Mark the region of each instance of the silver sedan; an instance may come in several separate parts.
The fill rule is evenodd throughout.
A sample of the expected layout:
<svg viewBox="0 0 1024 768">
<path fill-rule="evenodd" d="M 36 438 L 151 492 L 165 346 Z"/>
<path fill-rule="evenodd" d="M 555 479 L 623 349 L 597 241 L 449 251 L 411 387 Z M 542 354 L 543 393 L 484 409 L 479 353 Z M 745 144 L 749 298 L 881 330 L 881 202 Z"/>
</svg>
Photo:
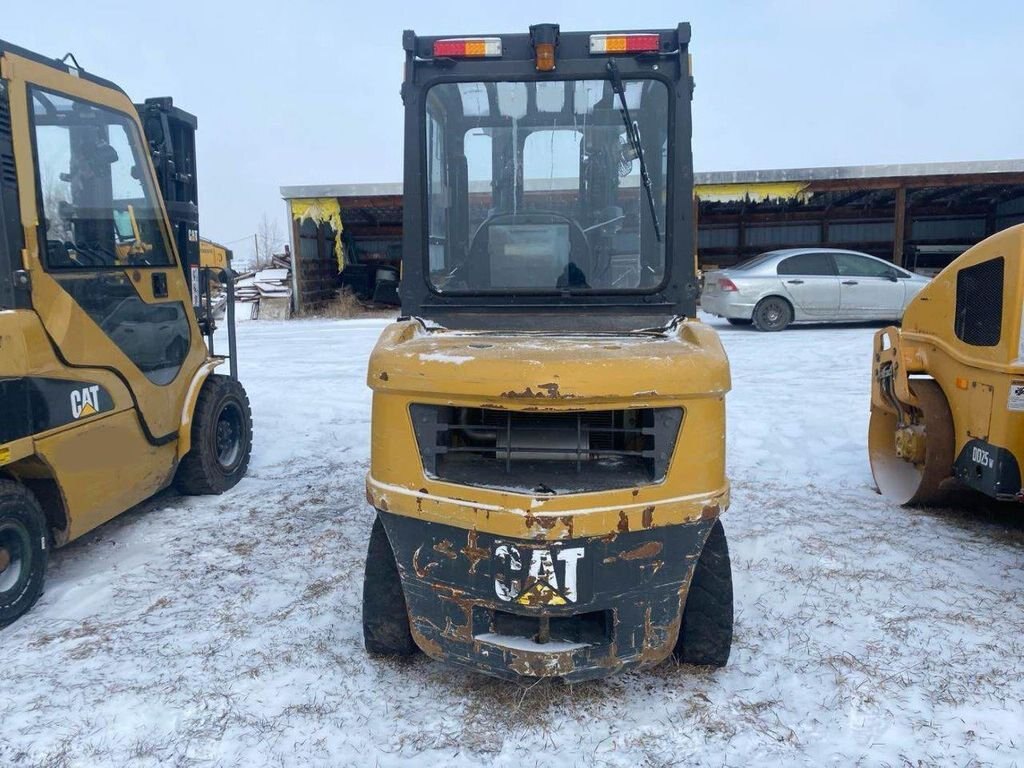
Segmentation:
<svg viewBox="0 0 1024 768">
<path fill-rule="evenodd" d="M 899 321 L 908 303 L 928 282 L 928 278 L 903 270 L 884 260 L 860 252 L 823 248 L 805 248 L 769 251 L 731 268 L 705 273 L 701 305 L 706 312 L 723 317 L 735 324 L 751 324 L 761 331 L 779 331 L 794 322 L 822 322 Z"/>
</svg>

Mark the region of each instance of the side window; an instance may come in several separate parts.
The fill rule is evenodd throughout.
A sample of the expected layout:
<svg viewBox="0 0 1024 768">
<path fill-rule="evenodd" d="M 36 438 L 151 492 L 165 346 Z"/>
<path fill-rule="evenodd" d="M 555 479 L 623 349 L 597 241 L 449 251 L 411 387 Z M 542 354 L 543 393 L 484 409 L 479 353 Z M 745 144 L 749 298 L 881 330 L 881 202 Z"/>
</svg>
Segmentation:
<svg viewBox="0 0 1024 768">
<path fill-rule="evenodd" d="M 976 346 L 995 346 L 999 344 L 1001 333 L 1005 259 L 999 257 L 960 270 L 957 275 L 956 306 L 954 324 L 956 336 L 965 343 Z"/>
<path fill-rule="evenodd" d="M 881 278 L 888 277 L 894 270 L 893 265 L 853 254 L 839 253 L 833 255 L 840 276 L 876 277 Z"/>
<path fill-rule="evenodd" d="M 808 253 L 795 255 L 782 260 L 777 267 L 777 275 L 830 276 L 836 275 L 830 255 L 822 253 Z"/>
<path fill-rule="evenodd" d="M 492 136 L 482 128 L 472 128 L 464 134 L 464 152 L 467 163 L 469 210 L 468 232 L 470 237 L 491 214 L 494 205 L 493 198 L 493 185 Z"/>
<path fill-rule="evenodd" d="M 446 236 L 448 209 L 448 197 L 446 181 L 445 164 L 444 137 L 437 119 L 428 112 L 427 117 L 427 193 L 429 214 L 428 223 L 429 265 L 432 272 L 446 269 L 446 253 L 447 247 Z"/>
<path fill-rule="evenodd" d="M 49 270 L 97 269 L 125 266 L 167 266 L 173 262 L 167 247 L 160 209 L 148 180 L 142 146 L 134 123 L 118 112 L 35 88 L 31 90 L 34 131 L 45 238 L 44 261 Z"/>
</svg>

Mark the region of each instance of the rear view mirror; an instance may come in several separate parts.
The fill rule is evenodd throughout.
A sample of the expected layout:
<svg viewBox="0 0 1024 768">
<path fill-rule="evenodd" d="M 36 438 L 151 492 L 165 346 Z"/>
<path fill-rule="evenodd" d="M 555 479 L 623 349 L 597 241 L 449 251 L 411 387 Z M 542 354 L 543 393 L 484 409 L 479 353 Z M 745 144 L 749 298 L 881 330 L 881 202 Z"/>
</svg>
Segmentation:
<svg viewBox="0 0 1024 768">
<path fill-rule="evenodd" d="M 891 268 L 886 271 L 885 275 L 890 281 L 897 282 L 900 276 L 899 272 L 895 268 Z"/>
</svg>

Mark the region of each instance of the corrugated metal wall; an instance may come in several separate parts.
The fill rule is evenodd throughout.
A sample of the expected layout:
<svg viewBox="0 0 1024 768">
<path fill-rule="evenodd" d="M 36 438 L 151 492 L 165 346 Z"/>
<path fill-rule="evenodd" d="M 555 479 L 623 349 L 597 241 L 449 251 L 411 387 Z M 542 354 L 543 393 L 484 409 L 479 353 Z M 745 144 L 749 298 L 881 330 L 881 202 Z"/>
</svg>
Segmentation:
<svg viewBox="0 0 1024 768">
<path fill-rule="evenodd" d="M 698 242 L 702 261 L 711 264 L 730 264 L 761 251 L 784 248 L 822 245 L 860 250 L 887 258 L 893 256 L 896 231 L 893 209 L 895 193 L 875 192 L 873 200 L 863 195 L 854 206 L 843 208 L 843 198 L 853 199 L 849 192 L 840 191 L 801 201 L 739 202 L 730 207 L 714 200 L 706 207 L 702 201 L 699 219 Z M 988 233 L 1024 222 L 1024 195 L 988 207 L 988 213 L 971 198 L 971 188 L 965 188 L 967 202 L 962 206 L 943 200 L 942 187 L 919 190 L 920 206 L 909 201 L 902 253 L 908 253 L 917 248 L 933 249 L 938 245 L 964 249 L 985 238 Z M 801 221 L 770 221 L 776 215 L 780 218 L 797 218 Z M 855 218 L 862 209 L 865 219 Z M 834 205 L 842 209 L 838 216 Z"/>
<path fill-rule="evenodd" d="M 891 242 L 894 236 L 894 221 L 865 221 L 863 222 L 830 222 L 828 226 L 828 242 L 833 243 L 840 243 L 845 244 L 863 242 Z"/>
<path fill-rule="evenodd" d="M 996 216 L 995 221 L 997 230 L 1024 223 L 1024 197 L 1014 199 L 1002 202 L 996 206 Z"/>
<path fill-rule="evenodd" d="M 909 229 L 910 239 L 914 241 L 921 241 L 932 242 L 949 240 L 955 242 L 966 240 L 975 240 L 979 241 L 986 236 L 986 221 L 982 216 L 976 218 L 912 220 Z"/>
</svg>

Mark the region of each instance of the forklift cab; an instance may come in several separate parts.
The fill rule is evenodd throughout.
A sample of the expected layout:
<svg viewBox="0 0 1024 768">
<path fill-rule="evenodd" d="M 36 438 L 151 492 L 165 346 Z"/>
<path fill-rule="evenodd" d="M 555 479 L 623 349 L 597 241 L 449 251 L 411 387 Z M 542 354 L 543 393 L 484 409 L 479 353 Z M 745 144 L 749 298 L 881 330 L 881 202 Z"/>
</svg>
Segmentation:
<svg viewBox="0 0 1024 768">
<path fill-rule="evenodd" d="M 715 333 L 696 319 L 690 115 L 689 26 L 647 32 L 565 32 L 546 23 L 522 33 L 466 38 L 405 36 L 405 157 L 402 310 L 405 316 L 384 331 L 370 359 L 367 382 L 374 392 L 367 496 L 375 511 L 364 580 L 363 625 L 367 649 L 374 654 L 426 654 L 496 676 L 586 679 L 676 656 L 686 662 L 721 665 L 728 659 L 732 629 L 732 590 L 727 547 L 719 516 L 729 506 L 724 449 L 725 395 L 730 386 L 728 361 Z"/>
<path fill-rule="evenodd" d="M 662 325 L 676 316 L 695 313 L 696 284 L 693 272 L 692 167 L 689 138 L 691 82 L 687 52 L 688 25 L 663 34 L 561 34 L 556 25 L 536 25 L 529 34 L 472 39 L 406 37 L 406 210 L 402 298 L 404 314 L 430 318 L 450 327 L 535 327 L 610 330 Z M 537 63 L 537 39 L 550 38 L 551 61 Z"/>
<path fill-rule="evenodd" d="M 0 40 L 0 340 L 0 628 L 24 614 L 42 593 L 48 548 L 64 545 L 173 483 L 185 493 L 220 493 L 234 486 L 246 472 L 251 448 L 251 411 L 235 367 L 231 282 L 227 275 L 230 377 L 213 372 L 225 359 L 213 353 L 213 324 L 200 270 L 194 158 L 195 119 L 163 98 L 136 107 L 118 86 L 79 68 L 73 59 L 52 60 Z"/>
</svg>

